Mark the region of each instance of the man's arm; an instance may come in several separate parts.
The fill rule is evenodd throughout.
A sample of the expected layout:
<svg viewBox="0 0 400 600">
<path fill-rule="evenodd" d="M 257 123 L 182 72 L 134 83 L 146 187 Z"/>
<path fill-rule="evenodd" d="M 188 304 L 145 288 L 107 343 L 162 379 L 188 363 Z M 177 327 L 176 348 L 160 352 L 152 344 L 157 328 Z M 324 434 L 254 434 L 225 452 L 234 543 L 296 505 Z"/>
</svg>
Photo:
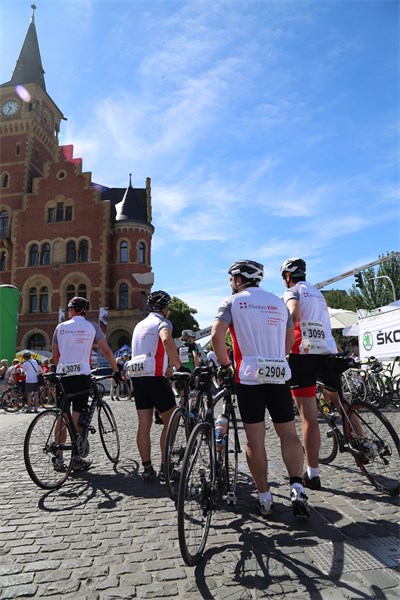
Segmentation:
<svg viewBox="0 0 400 600">
<path fill-rule="evenodd" d="M 294 329 L 293 327 L 289 327 L 286 331 L 285 344 L 285 351 L 286 355 L 289 354 L 294 344 L 295 340 L 294 333 Z"/>
<path fill-rule="evenodd" d="M 213 349 L 221 366 L 230 364 L 227 349 L 225 342 L 226 333 L 228 329 L 229 325 L 224 321 L 216 319 L 212 327 L 211 336 L 211 341 Z"/>
<path fill-rule="evenodd" d="M 106 359 L 113 370 L 114 372 L 119 373 L 119 370 L 118 365 L 112 351 L 105 340 L 104 339 L 99 341 L 98 340 L 97 344 L 101 351 L 103 355 Z"/>
<path fill-rule="evenodd" d="M 52 355 L 51 359 L 53 363 L 53 364 L 57 366 L 59 358 L 59 350 L 58 346 L 54 341 L 52 344 Z"/>
<path fill-rule="evenodd" d="M 290 298 L 286 303 L 288 309 L 292 317 L 294 327 L 296 326 L 300 319 L 300 302 L 294 298 Z"/>
<path fill-rule="evenodd" d="M 165 350 L 170 360 L 170 364 L 178 370 L 182 365 L 181 361 L 180 361 L 178 352 L 170 331 L 167 327 L 163 327 L 159 333 L 159 336 L 163 344 Z"/>
</svg>

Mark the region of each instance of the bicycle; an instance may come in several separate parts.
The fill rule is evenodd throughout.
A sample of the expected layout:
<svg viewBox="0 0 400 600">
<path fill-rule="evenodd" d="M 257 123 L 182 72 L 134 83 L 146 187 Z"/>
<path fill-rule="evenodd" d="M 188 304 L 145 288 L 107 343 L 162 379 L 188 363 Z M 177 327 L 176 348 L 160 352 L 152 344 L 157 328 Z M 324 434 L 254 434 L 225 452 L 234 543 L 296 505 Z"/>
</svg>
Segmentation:
<svg viewBox="0 0 400 600">
<path fill-rule="evenodd" d="M 346 401 L 339 383 L 338 395 L 339 399 L 339 411 L 325 399 L 325 410 L 317 399 L 319 411 L 319 420 L 321 432 L 321 443 L 319 459 L 320 463 L 325 464 L 331 463 L 339 453 L 348 453 L 352 455 L 357 465 L 375 488 L 387 495 L 399 495 L 400 459 L 400 445 L 399 438 L 393 426 L 377 407 L 369 402 L 360 400 Z M 351 359 L 345 359 L 341 356 L 335 358 L 338 369 L 349 368 Z"/>
<path fill-rule="evenodd" d="M 164 475 L 168 495 L 173 501 L 177 500 L 181 467 L 188 439 L 195 425 L 205 417 L 206 397 L 210 392 L 212 371 L 209 367 L 202 366 L 195 369 L 193 373 L 174 372 L 172 379 L 176 382 L 177 391 L 183 391 L 181 404 L 174 411 L 168 424 L 164 453 Z M 195 382 L 196 390 L 189 393 L 189 382 L 191 379 Z"/>
<path fill-rule="evenodd" d="M 88 455 L 90 449 L 88 435 L 97 432 L 91 422 L 97 408 L 97 418 L 98 428 L 102 445 L 108 459 L 114 464 L 118 463 L 120 452 L 120 443 L 118 429 L 113 413 L 99 391 L 98 381 L 111 377 L 110 372 L 106 375 L 97 376 L 94 370 L 91 378 L 90 397 L 87 409 L 86 420 L 83 425 L 81 433 L 77 433 L 72 417 L 68 401 L 80 392 L 66 395 L 62 383 L 62 376 L 51 374 L 45 374 L 46 378 L 56 386 L 57 407 L 45 410 L 36 416 L 28 428 L 24 442 L 24 457 L 25 465 L 29 475 L 35 484 L 44 489 L 56 489 L 61 487 L 67 479 L 73 469 L 74 459 L 79 457 L 83 459 Z M 61 466 L 58 464 L 62 456 Z"/>
<path fill-rule="evenodd" d="M 241 452 L 235 408 L 235 397 L 232 392 L 231 379 L 225 378 L 222 387 L 214 397 L 207 395 L 207 409 L 204 421 L 197 424 L 190 435 L 184 456 L 178 494 L 178 527 L 179 545 L 183 559 L 187 565 L 194 566 L 201 560 L 207 540 L 212 514 L 221 508 L 224 501 L 229 505 L 236 504 L 236 491 L 238 468 L 238 454 Z M 222 398 L 222 414 L 228 418 L 225 437 L 217 443 L 215 431 L 214 407 Z"/>
<path fill-rule="evenodd" d="M 26 404 L 26 400 L 25 393 L 23 389 L 19 384 L 15 384 L 6 389 L 1 396 L 0 402 L 0 406 L 7 412 L 14 413 L 20 411 Z"/>
</svg>

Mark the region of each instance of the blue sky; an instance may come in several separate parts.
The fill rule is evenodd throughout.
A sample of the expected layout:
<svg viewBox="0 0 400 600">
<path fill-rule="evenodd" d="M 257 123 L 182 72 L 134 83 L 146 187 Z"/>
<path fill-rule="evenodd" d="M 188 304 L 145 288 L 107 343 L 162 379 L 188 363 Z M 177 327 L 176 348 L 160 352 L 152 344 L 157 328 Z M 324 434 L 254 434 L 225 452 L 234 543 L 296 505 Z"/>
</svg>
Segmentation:
<svg viewBox="0 0 400 600">
<path fill-rule="evenodd" d="M 109 186 L 125 187 L 132 172 L 134 187 L 144 187 L 147 175 L 152 179 L 153 223 L 155 227 L 152 252 L 155 289 L 165 289 L 198 310 L 197 319 L 202 328 L 210 324 L 222 299 L 229 295 L 227 268 L 238 258 L 252 258 L 265 264 L 264 287 L 280 296 L 284 292 L 278 266 L 288 257 L 301 256 L 307 261 L 308 280 L 316 283 L 377 259 L 379 254 L 400 249 L 399 215 L 399 1 L 305 0 L 213 1 L 127 0 L 37 0 L 36 25 L 48 92 L 69 120 L 62 123 L 60 143 L 75 145 L 75 155 L 83 158 L 83 170 L 92 172 L 93 181 Z M 0 82 L 9 80 L 29 25 L 32 0 L 0 0 Z M 355 282 L 351 277 L 331 287 L 346 289 Z"/>
</svg>

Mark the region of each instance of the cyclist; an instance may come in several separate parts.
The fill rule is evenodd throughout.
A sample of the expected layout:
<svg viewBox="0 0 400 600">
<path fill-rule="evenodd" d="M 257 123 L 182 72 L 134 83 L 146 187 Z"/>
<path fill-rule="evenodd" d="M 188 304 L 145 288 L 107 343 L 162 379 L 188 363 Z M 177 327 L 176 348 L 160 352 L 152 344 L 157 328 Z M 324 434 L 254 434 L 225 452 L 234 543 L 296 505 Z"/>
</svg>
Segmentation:
<svg viewBox="0 0 400 600">
<path fill-rule="evenodd" d="M 38 413 L 39 391 L 38 374 L 43 372 L 42 368 L 34 358 L 33 360 L 31 352 L 27 351 L 22 354 L 24 360 L 23 367 L 26 374 L 25 390 L 27 401 L 27 407 L 26 412 L 32 412 L 31 402 L 33 394 L 34 406 L 34 412 Z"/>
<path fill-rule="evenodd" d="M 9 367 L 8 368 L 8 363 L 7 359 L 3 359 L 1 360 L 0 373 L 0 395 L 4 392 L 7 386 L 5 377 Z"/>
<path fill-rule="evenodd" d="M 68 303 L 69 319 L 59 324 L 55 330 L 52 343 L 52 361 L 57 367 L 56 372 L 63 376 L 62 383 L 66 394 L 81 393 L 72 399 L 72 417 L 77 433 L 82 432 L 82 427 L 79 423 L 79 417 L 86 409 L 89 397 L 90 383 L 90 364 L 92 347 L 95 342 L 114 371 L 114 377 L 119 381 L 121 376 L 112 351 L 106 342 L 105 336 L 98 324 L 87 321 L 85 316 L 90 306 L 89 301 L 82 297 L 74 297 Z M 74 458 L 73 471 L 88 469 L 92 461 L 86 461 L 78 457 Z M 54 469 L 63 469 L 62 456 L 57 456 L 54 462 Z"/>
<path fill-rule="evenodd" d="M 164 456 L 165 435 L 169 420 L 175 408 L 175 397 L 166 374 L 168 362 L 179 371 L 189 371 L 181 362 L 172 335 L 172 323 L 167 319 L 171 298 L 165 291 L 159 290 L 150 294 L 147 302 L 150 312 L 147 317 L 138 323 L 133 331 L 132 344 L 132 358 L 130 362 L 130 370 L 133 381 L 138 419 L 137 444 L 143 467 L 142 480 L 147 483 L 153 481 L 156 476 L 151 459 L 151 446 L 150 433 L 153 421 L 154 408 L 158 410 L 164 423 L 160 438 L 161 456 Z M 164 465 L 160 466 L 159 477 L 161 481 L 164 477 Z"/>
<path fill-rule="evenodd" d="M 217 372 L 222 377 L 234 372 L 228 357 L 225 339 L 228 328 L 233 341 L 236 388 L 239 408 L 247 438 L 246 459 L 258 491 L 258 507 L 263 518 L 271 514 L 273 504 L 267 476 L 267 455 L 265 445 L 265 407 L 269 412 L 280 441 L 282 456 L 288 472 L 290 481 L 290 496 L 294 514 L 298 516 L 308 516 L 309 510 L 302 482 L 303 450 L 295 428 L 293 406 L 289 385 L 290 372 L 285 356 L 293 343 L 293 331 L 292 320 L 282 300 L 259 287 L 264 274 L 263 265 L 251 260 L 239 260 L 230 267 L 229 272 L 232 295 L 224 301 L 218 311 L 212 328 L 211 339 L 213 347 L 221 366 Z"/>
<path fill-rule="evenodd" d="M 180 359 L 183 365 L 187 368 L 192 372 L 196 368 L 199 366 L 199 357 L 197 345 L 195 343 L 195 333 L 190 330 L 183 330 L 181 337 L 182 345 L 179 346 L 178 350 Z"/>
<path fill-rule="evenodd" d="M 335 369 L 335 363 L 333 355 L 338 351 L 332 334 L 327 305 L 324 297 L 319 290 L 306 281 L 306 262 L 300 258 L 289 258 L 281 265 L 280 272 L 287 289 L 284 294 L 284 300 L 291 314 L 295 328 L 295 341 L 289 357 L 289 363 L 292 374 L 291 384 L 292 393 L 302 421 L 302 434 L 307 463 L 307 469 L 303 477 L 304 486 L 314 490 L 319 490 L 321 486 L 318 463 L 318 457 L 320 445 L 320 431 L 317 419 L 318 415 L 316 400 L 316 380 L 320 381 L 330 390 L 336 390 L 338 386 L 338 376 Z"/>
</svg>

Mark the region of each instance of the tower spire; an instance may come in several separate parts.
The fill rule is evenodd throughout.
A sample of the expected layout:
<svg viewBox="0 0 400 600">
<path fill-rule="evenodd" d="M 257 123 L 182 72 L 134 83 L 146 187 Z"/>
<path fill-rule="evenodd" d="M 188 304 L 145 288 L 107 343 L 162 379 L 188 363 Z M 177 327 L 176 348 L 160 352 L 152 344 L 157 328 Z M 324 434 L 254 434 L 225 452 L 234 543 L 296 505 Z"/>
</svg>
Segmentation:
<svg viewBox="0 0 400 600">
<path fill-rule="evenodd" d="M 37 8 L 35 4 L 34 3 L 31 5 L 32 11 L 32 13 L 30 22 L 33 23 L 35 22 L 35 13 L 34 15 L 36 8 Z"/>
</svg>

